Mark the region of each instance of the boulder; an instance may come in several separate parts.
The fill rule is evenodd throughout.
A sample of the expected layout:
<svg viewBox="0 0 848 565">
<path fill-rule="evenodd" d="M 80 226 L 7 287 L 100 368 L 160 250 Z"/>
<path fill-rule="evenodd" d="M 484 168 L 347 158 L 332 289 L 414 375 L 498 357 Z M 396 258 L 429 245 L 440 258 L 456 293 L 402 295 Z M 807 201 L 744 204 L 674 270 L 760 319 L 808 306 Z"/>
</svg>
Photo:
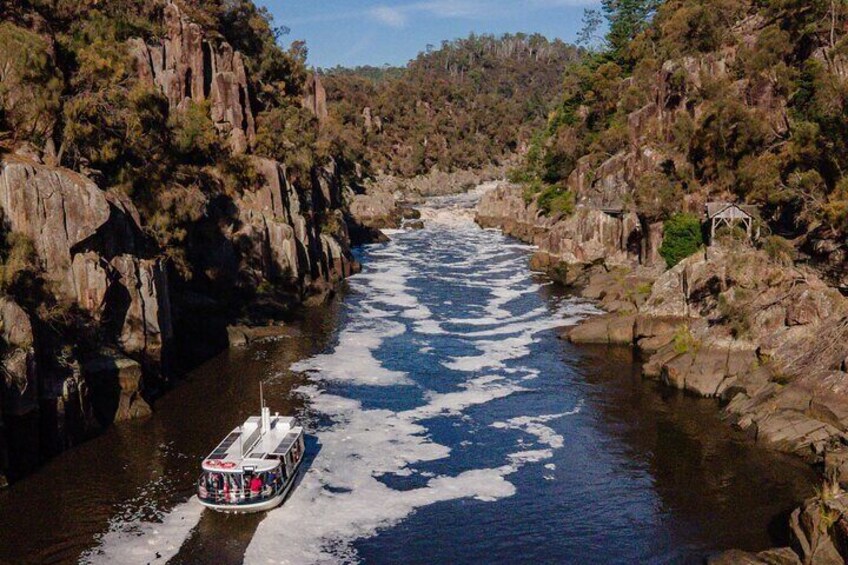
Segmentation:
<svg viewBox="0 0 848 565">
<path fill-rule="evenodd" d="M 23 415 L 38 409 L 38 375 L 35 355 L 33 330 L 29 317 L 21 307 L 7 296 L 0 299 L 0 334 L 5 345 L 0 360 L 2 367 L 2 378 L 0 385 L 4 390 L 4 394 L 0 395 L 4 401 L 0 413 Z"/>
<path fill-rule="evenodd" d="M 757 441 L 767 444 L 777 449 L 811 458 L 817 453 L 823 452 L 824 446 L 833 438 L 838 438 L 842 435 L 840 431 L 832 426 L 810 417 L 803 413 L 790 410 L 781 410 L 770 414 L 763 415 L 756 419 L 757 431 Z"/>
<path fill-rule="evenodd" d="M 835 526 L 845 518 L 841 510 L 844 505 L 842 499 L 846 496 L 842 494 L 831 500 L 812 498 L 806 501 L 803 506 L 795 510 L 790 517 L 790 531 L 793 541 L 793 545 L 801 556 L 804 564 L 827 565 L 841 565 L 845 563 L 845 559 L 837 549 L 837 541 L 835 537 Z M 825 489 L 831 488 L 827 485 Z"/>
<path fill-rule="evenodd" d="M 349 211 L 354 220 L 365 227 L 376 229 L 399 228 L 403 218 L 395 197 L 389 193 L 376 192 L 372 193 L 354 195 L 350 202 Z"/>
<path fill-rule="evenodd" d="M 706 561 L 708 565 L 803 565 L 799 557 L 790 547 L 772 549 L 757 553 L 751 553 L 739 550 L 730 550 L 717 555 L 711 556 Z"/>
<path fill-rule="evenodd" d="M 140 418 L 151 414 L 151 408 L 141 395 L 142 371 L 141 365 L 135 361 L 114 353 L 104 352 L 99 356 L 82 364 L 81 373 L 92 393 L 92 401 L 95 412 L 102 425 Z"/>
<path fill-rule="evenodd" d="M 681 326 L 687 326 L 689 321 L 684 318 L 670 317 L 663 316 L 659 317 L 640 315 L 636 317 L 634 333 L 634 337 L 640 350 L 645 353 L 652 353 L 657 351 L 668 344 L 673 340 L 676 333 L 680 330 Z"/>
<path fill-rule="evenodd" d="M 603 316 L 595 318 L 590 318 L 567 331 L 565 335 L 569 341 L 573 343 L 594 344 L 605 344 L 609 343 L 609 334 L 608 321 L 606 317 Z"/>
<path fill-rule="evenodd" d="M 229 326 L 227 329 L 228 339 L 230 347 L 242 347 L 254 343 L 294 337 L 299 334 L 296 329 L 286 326 L 282 326 L 276 325 L 255 327 L 240 325 L 236 326 Z"/>
<path fill-rule="evenodd" d="M 605 315 L 587 319 L 568 331 L 565 335 L 572 343 L 629 345 L 633 343 L 633 331 L 636 317 L 632 315 Z"/>
</svg>

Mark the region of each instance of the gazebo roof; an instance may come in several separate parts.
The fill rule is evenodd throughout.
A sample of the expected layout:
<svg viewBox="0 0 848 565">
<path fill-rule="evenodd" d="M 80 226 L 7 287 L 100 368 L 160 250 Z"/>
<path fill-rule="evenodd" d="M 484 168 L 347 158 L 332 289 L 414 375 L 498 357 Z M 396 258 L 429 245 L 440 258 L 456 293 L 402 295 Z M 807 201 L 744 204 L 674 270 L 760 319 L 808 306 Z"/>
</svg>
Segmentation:
<svg viewBox="0 0 848 565">
<path fill-rule="evenodd" d="M 707 218 L 710 219 L 727 215 L 732 209 L 736 209 L 740 211 L 744 214 L 752 218 L 759 217 L 759 212 L 757 207 L 752 205 L 746 205 L 729 202 L 708 202 L 706 205 Z"/>
</svg>

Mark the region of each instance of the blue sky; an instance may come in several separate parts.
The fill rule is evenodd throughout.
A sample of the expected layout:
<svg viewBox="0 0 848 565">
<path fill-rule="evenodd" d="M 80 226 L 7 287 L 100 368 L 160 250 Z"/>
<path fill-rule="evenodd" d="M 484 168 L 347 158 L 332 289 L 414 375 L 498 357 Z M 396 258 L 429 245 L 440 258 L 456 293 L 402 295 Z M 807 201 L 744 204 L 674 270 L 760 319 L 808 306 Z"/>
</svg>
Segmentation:
<svg viewBox="0 0 848 565">
<path fill-rule="evenodd" d="M 275 17 L 275 24 L 291 27 L 291 35 L 282 41 L 302 39 L 307 41 L 310 65 L 318 67 L 394 64 L 403 65 L 430 44 L 438 46 L 442 40 L 467 36 L 470 32 L 499 34 L 507 32 L 537 32 L 549 37 L 573 42 L 581 25 L 584 8 L 598 7 L 599 0 L 258 0 L 258 4 L 266 6 Z"/>
</svg>

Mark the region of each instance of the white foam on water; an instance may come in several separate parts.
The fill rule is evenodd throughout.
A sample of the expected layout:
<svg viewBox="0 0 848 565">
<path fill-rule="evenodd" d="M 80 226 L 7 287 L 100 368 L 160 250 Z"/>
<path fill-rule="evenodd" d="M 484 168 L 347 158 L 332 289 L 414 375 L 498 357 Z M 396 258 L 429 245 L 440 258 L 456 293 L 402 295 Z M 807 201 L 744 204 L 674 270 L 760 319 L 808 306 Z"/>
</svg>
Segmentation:
<svg viewBox="0 0 848 565">
<path fill-rule="evenodd" d="M 498 429 L 513 429 L 520 430 L 537 438 L 537 442 L 558 449 L 564 446 L 564 437 L 548 426 L 544 425 L 549 422 L 573 415 L 579 414 L 582 409 L 584 403 L 582 399 L 574 409 L 563 413 L 537 416 L 524 416 L 512 418 L 504 422 L 496 422 L 491 426 Z"/>
<path fill-rule="evenodd" d="M 402 335 L 406 330 L 406 326 L 400 323 L 387 320 L 380 320 L 376 323 L 368 322 L 357 322 L 340 333 L 339 342 L 332 354 L 321 354 L 293 365 L 292 370 L 300 372 L 308 372 L 323 380 L 342 382 L 352 382 L 374 386 L 408 385 L 413 384 L 406 373 L 387 369 L 374 357 L 374 351 L 379 348 L 386 339 Z"/>
<path fill-rule="evenodd" d="M 421 421 L 440 416 L 458 415 L 466 408 L 506 397 L 522 389 L 495 375 L 471 380 L 463 385 L 461 390 L 449 393 L 430 393 L 426 405 L 400 412 L 381 409 L 365 410 L 358 401 L 321 392 L 316 386 L 303 387 L 298 391 L 310 398 L 312 409 L 330 417 L 336 424 L 317 433 L 321 445 L 319 453 L 300 484 L 283 507 L 270 513 L 260 525 L 245 555 L 245 563 L 271 563 L 338 562 L 352 558 L 351 543 L 357 539 L 374 535 L 381 529 L 394 525 L 419 508 L 441 501 L 469 498 L 489 501 L 513 495 L 516 488 L 504 478 L 517 470 L 516 462 L 502 468 L 469 470 L 454 476 L 433 476 L 424 486 L 407 490 L 394 490 L 379 479 L 384 475 L 402 476 L 411 474 L 411 465 L 449 457 L 451 448 L 431 441 Z"/>
<path fill-rule="evenodd" d="M 132 520 L 113 519 L 107 532 L 98 539 L 97 546 L 85 553 L 80 559 L 80 563 L 95 565 L 103 565 L 120 564 L 125 565 L 166 563 L 177 554 L 180 548 L 199 522 L 203 508 L 195 496 L 186 502 L 178 505 L 168 512 L 159 513 L 160 521 L 152 522 L 139 518 Z"/>
<path fill-rule="evenodd" d="M 553 457 L 553 449 L 541 449 L 539 450 L 530 450 L 513 453 L 508 456 L 513 463 L 518 464 L 537 463 L 549 459 Z"/>
</svg>

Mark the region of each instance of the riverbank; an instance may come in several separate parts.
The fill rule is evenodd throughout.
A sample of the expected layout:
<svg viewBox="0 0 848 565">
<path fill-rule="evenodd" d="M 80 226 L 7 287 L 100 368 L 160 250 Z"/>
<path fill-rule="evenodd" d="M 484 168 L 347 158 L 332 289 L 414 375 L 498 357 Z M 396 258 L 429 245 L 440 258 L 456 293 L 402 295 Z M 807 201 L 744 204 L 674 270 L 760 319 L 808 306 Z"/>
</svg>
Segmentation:
<svg viewBox="0 0 848 565">
<path fill-rule="evenodd" d="M 662 226 L 644 226 L 634 217 L 612 215 L 590 207 L 579 206 L 573 214 L 548 218 L 522 199 L 520 186 L 505 185 L 483 197 L 476 220 L 485 227 L 496 227 L 539 248 L 531 265 L 574 289 L 578 295 L 597 301 L 607 314 L 586 320 L 562 334 L 575 343 L 632 345 L 642 357 L 644 376 L 694 395 L 718 399 L 725 421 L 766 447 L 793 454 L 824 471 L 836 483 L 846 484 L 846 432 L 848 425 L 848 375 L 844 361 L 848 355 L 848 307 L 842 294 L 825 284 L 812 269 L 787 261 L 787 257 L 734 240 L 721 242 L 682 261 L 672 269 L 665 269 L 657 252 L 662 239 Z M 815 529 L 803 520 L 793 524 L 797 552 L 805 559 L 815 552 Z M 846 539 L 839 529 L 848 522 L 840 511 L 828 527 L 838 546 Z"/>
</svg>

